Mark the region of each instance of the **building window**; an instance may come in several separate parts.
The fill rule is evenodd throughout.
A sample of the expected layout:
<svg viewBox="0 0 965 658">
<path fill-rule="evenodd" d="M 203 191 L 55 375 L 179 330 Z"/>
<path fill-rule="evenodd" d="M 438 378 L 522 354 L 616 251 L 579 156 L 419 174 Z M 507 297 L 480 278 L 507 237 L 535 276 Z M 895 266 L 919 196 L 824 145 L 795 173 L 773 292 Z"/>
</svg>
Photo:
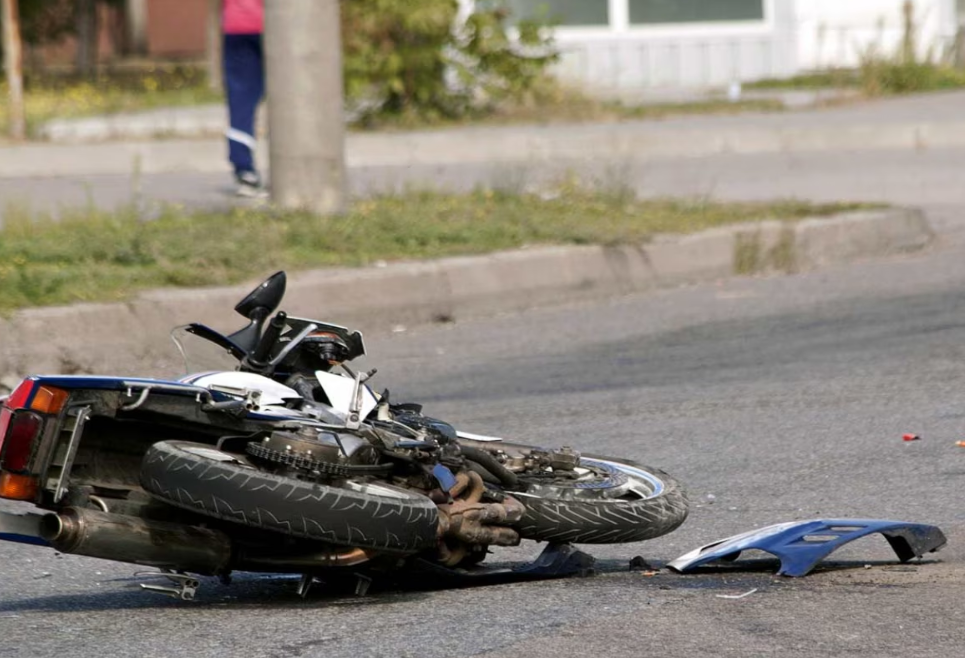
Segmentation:
<svg viewBox="0 0 965 658">
<path fill-rule="evenodd" d="M 764 20 L 763 0 L 629 0 L 629 21 L 631 25 L 640 25 L 677 23 Z"/>
<path fill-rule="evenodd" d="M 514 19 L 537 18 L 546 19 L 558 25 L 565 26 L 609 26 L 609 19 L 608 0 L 504 0 L 502 4 L 510 10 Z"/>
</svg>

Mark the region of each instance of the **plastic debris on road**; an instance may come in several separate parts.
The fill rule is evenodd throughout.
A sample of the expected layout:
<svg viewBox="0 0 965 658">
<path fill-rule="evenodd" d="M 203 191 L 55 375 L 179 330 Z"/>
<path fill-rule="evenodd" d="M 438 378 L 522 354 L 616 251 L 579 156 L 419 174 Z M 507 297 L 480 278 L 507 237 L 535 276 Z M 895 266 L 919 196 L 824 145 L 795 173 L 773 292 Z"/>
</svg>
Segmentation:
<svg viewBox="0 0 965 658">
<path fill-rule="evenodd" d="M 938 550 L 946 544 L 946 537 L 939 528 L 929 525 L 887 520 L 861 519 L 816 519 L 805 521 L 782 523 L 743 533 L 702 546 L 668 563 L 667 567 L 684 574 L 706 564 L 718 561 L 732 563 L 738 559 L 743 551 L 755 549 L 770 553 L 780 560 L 778 575 L 797 577 L 806 575 L 822 560 L 842 545 L 870 534 L 879 533 L 885 537 L 902 563 Z"/>
</svg>

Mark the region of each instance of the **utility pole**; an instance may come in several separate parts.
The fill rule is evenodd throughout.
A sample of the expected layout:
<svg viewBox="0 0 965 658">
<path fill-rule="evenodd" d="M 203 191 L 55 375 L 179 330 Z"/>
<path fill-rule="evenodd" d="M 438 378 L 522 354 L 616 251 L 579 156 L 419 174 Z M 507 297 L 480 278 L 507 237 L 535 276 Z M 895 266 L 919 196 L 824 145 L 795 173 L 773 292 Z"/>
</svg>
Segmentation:
<svg viewBox="0 0 965 658">
<path fill-rule="evenodd" d="M 286 0 L 265 2 L 265 45 L 271 189 L 273 202 L 284 208 L 301 208 L 320 214 L 338 213 L 345 210 L 344 120 L 343 111 L 342 65 L 339 0 Z"/>
<path fill-rule="evenodd" d="M 22 61 L 22 47 L 18 0 L 2 0 L 3 40 L 3 57 L 7 83 L 9 92 L 9 134 L 12 139 L 21 140 L 25 138 L 26 131 L 23 88 Z"/>
<path fill-rule="evenodd" d="M 124 23 L 126 47 L 128 54 L 143 56 L 148 54 L 148 38 L 147 25 L 148 17 L 147 0 L 126 0 L 124 10 Z"/>
<path fill-rule="evenodd" d="M 222 60 L 221 54 L 222 50 L 221 0 L 207 0 L 206 29 L 206 53 L 208 80 L 209 88 L 215 91 L 219 91 L 223 89 Z"/>
</svg>

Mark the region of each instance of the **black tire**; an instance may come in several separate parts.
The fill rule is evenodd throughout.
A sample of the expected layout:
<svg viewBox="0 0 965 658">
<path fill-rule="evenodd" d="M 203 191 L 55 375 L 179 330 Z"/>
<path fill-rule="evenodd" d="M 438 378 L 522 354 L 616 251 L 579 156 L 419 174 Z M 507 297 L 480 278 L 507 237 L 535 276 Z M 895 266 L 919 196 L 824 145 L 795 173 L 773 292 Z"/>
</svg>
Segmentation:
<svg viewBox="0 0 965 658">
<path fill-rule="evenodd" d="M 594 457 L 591 461 L 605 461 L 617 467 L 622 466 L 644 471 L 662 486 L 650 496 L 632 499 L 556 498 L 543 495 L 511 494 L 524 504 L 527 510 L 517 528 L 523 538 L 558 543 L 566 542 L 595 544 L 632 542 L 656 538 L 672 531 L 683 523 L 688 513 L 688 500 L 680 485 L 672 478 L 662 471 L 627 461 Z"/>
<path fill-rule="evenodd" d="M 178 441 L 163 441 L 151 446 L 143 459 L 140 477 L 143 488 L 164 502 L 205 515 L 261 529 L 333 544 L 403 553 L 413 553 L 436 545 L 438 512 L 434 503 L 426 497 L 408 490 L 387 485 L 351 485 L 354 489 L 328 486 L 276 475 L 259 470 L 207 445 Z"/>
</svg>

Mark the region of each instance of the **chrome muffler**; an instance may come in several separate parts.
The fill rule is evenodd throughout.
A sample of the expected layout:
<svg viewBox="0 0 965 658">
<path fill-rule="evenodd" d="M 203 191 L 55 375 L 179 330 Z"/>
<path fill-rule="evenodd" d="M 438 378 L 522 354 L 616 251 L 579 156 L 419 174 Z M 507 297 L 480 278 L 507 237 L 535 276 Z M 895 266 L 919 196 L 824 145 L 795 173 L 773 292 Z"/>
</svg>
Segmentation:
<svg viewBox="0 0 965 658">
<path fill-rule="evenodd" d="M 232 552 L 230 539 L 226 534 L 216 530 L 80 508 L 70 507 L 61 512 L 44 515 L 40 522 L 40 534 L 52 547 L 61 552 L 173 570 L 212 575 L 226 572 L 229 568 Z"/>
</svg>

